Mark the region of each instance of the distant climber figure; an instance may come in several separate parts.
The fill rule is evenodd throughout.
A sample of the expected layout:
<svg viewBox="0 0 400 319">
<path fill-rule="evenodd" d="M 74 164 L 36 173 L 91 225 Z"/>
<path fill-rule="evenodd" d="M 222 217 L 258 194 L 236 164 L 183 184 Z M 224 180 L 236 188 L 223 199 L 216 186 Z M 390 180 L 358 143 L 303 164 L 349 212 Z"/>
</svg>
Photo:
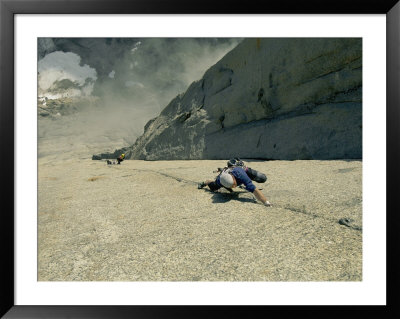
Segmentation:
<svg viewBox="0 0 400 319">
<path fill-rule="evenodd" d="M 125 157 L 125 154 L 121 154 L 117 159 L 118 163 L 116 164 L 120 164 L 124 159 Z"/>
<path fill-rule="evenodd" d="M 247 168 L 241 160 L 237 158 L 229 160 L 227 164 L 228 166 L 222 169 L 220 167 L 217 171 L 221 173 L 217 176 L 215 180 L 207 180 L 197 185 L 200 190 L 206 186 L 208 186 L 211 191 L 216 191 L 222 187 L 223 187 L 232 192 L 232 188 L 236 187 L 243 184 L 246 190 L 254 194 L 254 196 L 266 206 L 273 206 L 266 198 L 261 191 L 257 189 L 255 185 L 252 182 L 252 180 L 262 183 L 266 181 L 266 177 L 265 174 L 260 173 L 257 171 L 250 168 Z"/>
<path fill-rule="evenodd" d="M 125 154 L 121 154 L 117 159 L 117 162 L 113 161 L 107 160 L 107 164 L 109 165 L 114 164 L 119 164 L 124 160 L 125 156 Z"/>
</svg>

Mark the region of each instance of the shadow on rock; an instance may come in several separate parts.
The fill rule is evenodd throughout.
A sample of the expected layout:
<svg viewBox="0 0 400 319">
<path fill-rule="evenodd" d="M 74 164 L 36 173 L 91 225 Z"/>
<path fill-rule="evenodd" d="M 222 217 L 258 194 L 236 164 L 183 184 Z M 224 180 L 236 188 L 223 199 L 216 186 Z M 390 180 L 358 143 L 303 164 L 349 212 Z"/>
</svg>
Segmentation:
<svg viewBox="0 0 400 319">
<path fill-rule="evenodd" d="M 247 192 L 235 192 L 231 193 L 213 193 L 212 200 L 213 203 L 226 203 L 232 200 L 233 200 L 241 202 L 253 202 L 256 200 L 249 198 L 243 197 L 239 197 L 239 194 L 245 193 Z"/>
</svg>

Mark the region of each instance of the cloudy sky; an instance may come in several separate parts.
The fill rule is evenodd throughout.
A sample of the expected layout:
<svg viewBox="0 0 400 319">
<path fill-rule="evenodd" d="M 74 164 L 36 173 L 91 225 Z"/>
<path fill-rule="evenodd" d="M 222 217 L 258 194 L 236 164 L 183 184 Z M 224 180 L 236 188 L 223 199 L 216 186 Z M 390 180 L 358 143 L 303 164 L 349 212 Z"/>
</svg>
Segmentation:
<svg viewBox="0 0 400 319">
<path fill-rule="evenodd" d="M 39 96 L 44 96 L 50 98 L 59 98 L 65 96 L 74 96 L 91 95 L 93 90 L 94 83 L 97 79 L 97 73 L 95 69 L 87 65 L 82 66 L 80 65 L 81 59 L 77 54 L 70 52 L 55 51 L 47 55 L 38 62 L 38 80 Z M 67 83 L 67 87 L 62 88 L 59 84 L 64 82 Z M 56 90 L 61 91 L 57 94 L 54 94 Z"/>
</svg>

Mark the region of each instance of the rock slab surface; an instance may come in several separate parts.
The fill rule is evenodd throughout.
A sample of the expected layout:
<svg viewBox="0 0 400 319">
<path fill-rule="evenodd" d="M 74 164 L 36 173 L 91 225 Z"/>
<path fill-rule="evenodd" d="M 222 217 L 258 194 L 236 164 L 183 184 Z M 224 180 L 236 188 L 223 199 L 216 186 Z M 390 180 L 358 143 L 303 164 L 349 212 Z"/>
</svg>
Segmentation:
<svg viewBox="0 0 400 319">
<path fill-rule="evenodd" d="M 238 188 L 233 195 L 224 190 L 214 193 L 204 189 L 197 189 L 197 183 L 216 176 L 211 172 L 227 162 L 223 161 L 147 161 L 129 160 L 117 165 L 107 165 L 105 161 L 93 161 L 89 158 L 61 160 L 44 157 L 39 159 L 38 182 L 38 281 L 361 281 L 363 256 L 362 225 L 362 161 L 245 161 L 249 166 L 266 174 L 269 178 L 265 184 L 256 184 L 273 204 L 270 208 L 254 202 L 252 194 Z"/>
</svg>

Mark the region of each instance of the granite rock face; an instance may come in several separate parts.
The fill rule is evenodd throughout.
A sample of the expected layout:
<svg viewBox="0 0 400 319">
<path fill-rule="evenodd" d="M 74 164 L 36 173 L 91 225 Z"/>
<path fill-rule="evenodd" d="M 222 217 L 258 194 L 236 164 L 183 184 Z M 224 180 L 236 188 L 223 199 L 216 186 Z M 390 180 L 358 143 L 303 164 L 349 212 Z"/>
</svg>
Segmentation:
<svg viewBox="0 0 400 319">
<path fill-rule="evenodd" d="M 362 159 L 362 38 L 277 38 L 265 39 L 251 38 L 243 41 L 206 72 L 202 79 L 191 84 L 187 91 L 173 99 L 163 110 L 160 115 L 147 123 L 144 132 L 126 152 L 126 158 L 150 160 L 203 159 L 225 159 L 231 157 L 290 160 L 301 159 Z"/>
</svg>

